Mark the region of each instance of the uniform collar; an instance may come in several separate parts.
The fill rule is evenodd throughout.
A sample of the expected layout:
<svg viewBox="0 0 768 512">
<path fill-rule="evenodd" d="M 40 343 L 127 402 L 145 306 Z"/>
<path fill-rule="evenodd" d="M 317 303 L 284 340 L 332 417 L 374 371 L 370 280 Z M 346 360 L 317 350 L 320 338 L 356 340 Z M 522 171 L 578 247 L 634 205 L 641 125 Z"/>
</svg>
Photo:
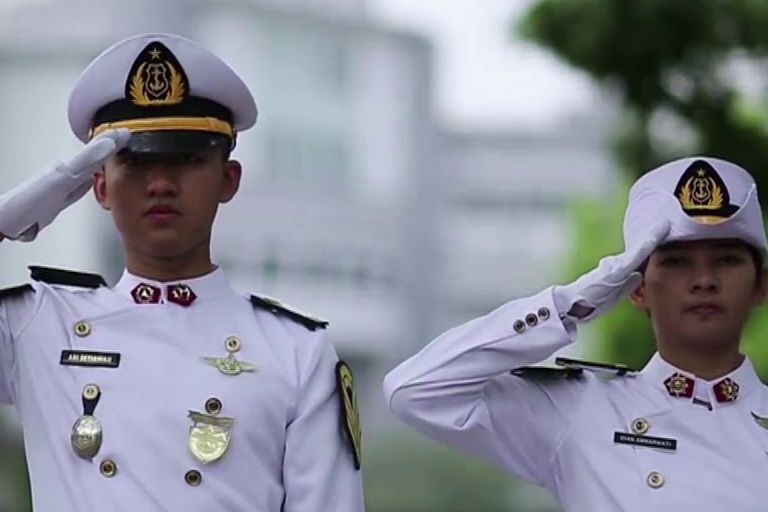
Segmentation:
<svg viewBox="0 0 768 512">
<path fill-rule="evenodd" d="M 737 403 L 761 385 L 760 381 L 750 360 L 746 357 L 738 368 L 726 375 L 710 380 L 701 379 L 690 372 L 678 368 L 665 361 L 657 351 L 641 372 L 641 377 L 652 386 L 657 388 L 673 402 L 694 402 L 711 407 L 722 407 Z"/>
<path fill-rule="evenodd" d="M 182 305 L 191 305 L 233 292 L 223 271 L 218 267 L 206 275 L 193 278 L 163 282 L 134 275 L 126 269 L 119 281 L 114 288 L 116 292 L 134 302 L 157 303 L 174 303 Z M 191 295 L 184 293 L 184 297 L 178 294 L 186 289 L 190 291 Z"/>
</svg>

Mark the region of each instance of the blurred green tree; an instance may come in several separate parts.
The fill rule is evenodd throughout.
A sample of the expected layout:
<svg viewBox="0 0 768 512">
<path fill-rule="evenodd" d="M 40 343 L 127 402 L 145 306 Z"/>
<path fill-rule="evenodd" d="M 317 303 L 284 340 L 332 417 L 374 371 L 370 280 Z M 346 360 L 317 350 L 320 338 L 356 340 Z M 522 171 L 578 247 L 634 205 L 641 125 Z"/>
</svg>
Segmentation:
<svg viewBox="0 0 768 512">
<path fill-rule="evenodd" d="M 423 437 L 410 431 L 402 431 L 397 434 L 381 437 L 366 451 L 365 482 L 366 510 L 370 512 L 556 512 L 559 508 L 546 490 L 525 483 L 476 459 L 471 458 L 454 450 L 427 440 Z"/>
<path fill-rule="evenodd" d="M 630 2 L 623 0 L 538 0 L 524 16 L 519 29 L 523 36 L 549 49 L 566 62 L 588 73 L 617 94 L 625 106 L 626 112 L 615 146 L 621 167 L 634 177 L 668 159 L 696 152 L 703 152 L 738 162 L 755 173 L 760 197 L 768 199 L 768 118 L 765 114 L 764 94 L 748 94 L 749 87 L 765 90 L 764 68 L 768 45 L 768 3 L 763 0 L 688 0 L 684 2 L 649 0 Z"/>
<path fill-rule="evenodd" d="M 22 444 L 18 432 L 4 424 L 4 419 L 0 417 L 0 458 L 0 512 L 28 512 L 32 510 L 30 500 L 29 485 Z M 0 408 L 0 416 L 6 412 Z"/>
<path fill-rule="evenodd" d="M 768 124 L 765 69 L 768 53 L 768 3 L 764 0 L 644 0 L 636 3 L 623 0 L 539 0 L 531 6 L 518 27 L 524 37 L 554 52 L 559 58 L 590 75 L 622 102 L 623 112 L 613 143 L 619 167 L 624 171 L 628 182 L 666 160 L 697 153 L 722 157 L 748 168 L 755 177 L 764 212 L 768 194 Z M 601 257 L 621 250 L 621 223 L 627 193 L 614 205 L 585 200 L 572 206 L 574 242 L 567 279 L 592 268 Z M 625 302 L 594 324 L 594 357 L 641 367 L 654 351 L 650 321 Z M 744 350 L 752 357 L 762 377 L 768 380 L 768 344 L 761 339 L 768 328 L 768 310 L 759 308 L 744 332 Z"/>
</svg>

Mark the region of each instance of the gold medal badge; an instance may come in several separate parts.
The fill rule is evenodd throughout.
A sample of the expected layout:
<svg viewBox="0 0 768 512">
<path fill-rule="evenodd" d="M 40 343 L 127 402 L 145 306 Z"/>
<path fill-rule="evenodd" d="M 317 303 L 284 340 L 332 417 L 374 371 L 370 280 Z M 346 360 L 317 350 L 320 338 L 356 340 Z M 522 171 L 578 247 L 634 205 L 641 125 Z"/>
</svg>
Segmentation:
<svg viewBox="0 0 768 512">
<path fill-rule="evenodd" d="M 229 446 L 231 435 L 230 430 L 235 421 L 235 418 L 221 417 L 190 410 L 188 416 L 193 422 L 189 432 L 189 448 L 194 457 L 199 461 L 206 464 L 220 459 L 226 452 Z"/>
<path fill-rule="evenodd" d="M 356 394 L 354 390 L 354 377 L 351 368 L 344 361 L 339 361 L 336 366 L 336 375 L 342 410 L 344 427 L 351 447 L 353 456 L 355 469 L 359 470 L 361 466 L 362 430 L 361 426 Z"/>
</svg>

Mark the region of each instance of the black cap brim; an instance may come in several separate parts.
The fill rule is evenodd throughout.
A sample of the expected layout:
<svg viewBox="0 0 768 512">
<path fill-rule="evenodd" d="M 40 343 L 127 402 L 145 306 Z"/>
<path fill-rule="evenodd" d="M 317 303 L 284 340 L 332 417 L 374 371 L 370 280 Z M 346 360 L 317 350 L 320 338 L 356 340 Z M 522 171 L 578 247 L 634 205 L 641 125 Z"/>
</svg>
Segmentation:
<svg viewBox="0 0 768 512">
<path fill-rule="evenodd" d="M 133 132 L 125 148 L 128 152 L 141 153 L 195 153 L 217 148 L 231 149 L 232 144 L 230 139 L 226 135 L 200 131 L 148 131 L 144 132 Z"/>
</svg>

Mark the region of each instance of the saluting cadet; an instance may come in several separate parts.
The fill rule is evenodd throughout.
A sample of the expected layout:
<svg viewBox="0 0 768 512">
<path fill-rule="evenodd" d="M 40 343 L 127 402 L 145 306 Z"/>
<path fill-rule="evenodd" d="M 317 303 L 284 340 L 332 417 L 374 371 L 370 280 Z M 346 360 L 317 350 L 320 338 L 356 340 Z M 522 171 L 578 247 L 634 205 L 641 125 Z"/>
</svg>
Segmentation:
<svg viewBox="0 0 768 512">
<path fill-rule="evenodd" d="M 32 266 L 31 283 L 0 293 L 0 402 L 17 406 L 23 430 L 36 512 L 161 511 L 360 512 L 363 508 L 360 468 L 360 433 L 350 368 L 339 359 L 323 334 L 327 323 L 293 310 L 270 298 L 237 294 L 210 256 L 211 227 L 219 205 L 235 197 L 241 176 L 240 163 L 229 158 L 238 132 L 252 127 L 258 112 L 247 86 L 220 58 L 190 40 L 170 34 L 145 34 L 119 42 L 98 56 L 79 77 L 69 100 L 69 119 L 74 135 L 87 144 L 78 155 L 0 197 L 0 232 L 8 239 L 32 240 L 58 213 L 92 189 L 99 204 L 111 214 L 124 245 L 127 267 L 118 283 L 111 288 L 97 275 Z"/>
<path fill-rule="evenodd" d="M 694 156 L 667 163 L 639 178 L 632 187 L 624 222 L 625 252 L 602 259 L 597 268 L 568 285 L 550 287 L 530 297 L 510 301 L 491 313 L 446 332 L 388 374 L 383 385 L 389 405 L 399 417 L 428 436 L 489 461 L 517 475 L 548 488 L 566 511 L 633 512 L 695 510 L 699 512 L 762 511 L 768 504 L 768 394 L 748 359 L 739 352 L 740 335 L 751 309 L 762 302 L 766 292 L 764 225 L 753 179 L 745 170 L 724 160 Z M 652 321 L 658 351 L 638 373 L 619 365 L 601 365 L 560 358 L 561 369 L 553 370 L 524 366 L 537 363 L 576 340 L 578 324 L 608 311 L 625 293 Z"/>
</svg>

